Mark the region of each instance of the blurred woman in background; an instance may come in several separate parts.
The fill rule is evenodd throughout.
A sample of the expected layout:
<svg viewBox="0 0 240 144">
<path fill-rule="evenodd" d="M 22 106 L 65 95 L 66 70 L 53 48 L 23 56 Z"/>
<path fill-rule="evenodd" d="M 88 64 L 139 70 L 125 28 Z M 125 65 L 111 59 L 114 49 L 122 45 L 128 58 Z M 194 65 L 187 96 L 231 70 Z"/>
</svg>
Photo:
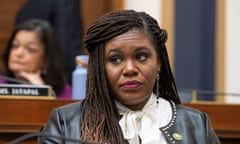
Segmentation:
<svg viewBox="0 0 240 144">
<path fill-rule="evenodd" d="M 11 78 L 30 84 L 43 85 L 50 85 L 55 93 L 57 98 L 62 99 L 70 99 L 72 94 L 71 93 L 71 88 L 67 81 L 67 77 L 65 73 L 63 55 L 62 49 L 59 41 L 55 32 L 49 23 L 43 20 L 36 19 L 32 19 L 17 25 L 10 38 L 8 42 L 5 50 L 3 59 L 4 63 L 4 75 Z M 0 83 L 12 83 L 12 81 L 1 80 L 3 81 Z"/>
</svg>

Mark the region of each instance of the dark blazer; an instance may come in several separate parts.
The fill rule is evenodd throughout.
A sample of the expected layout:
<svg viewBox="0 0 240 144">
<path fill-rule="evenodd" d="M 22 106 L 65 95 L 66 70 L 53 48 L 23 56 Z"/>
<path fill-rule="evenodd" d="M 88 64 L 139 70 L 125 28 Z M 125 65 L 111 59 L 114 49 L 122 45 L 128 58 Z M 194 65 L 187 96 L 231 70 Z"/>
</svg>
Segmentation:
<svg viewBox="0 0 240 144">
<path fill-rule="evenodd" d="M 180 105 L 176 105 L 172 103 L 173 116 L 169 124 L 164 127 L 159 128 L 163 133 L 166 139 L 168 144 L 220 144 L 220 142 L 214 131 L 211 127 L 208 117 L 206 114 L 194 109 Z M 59 108 L 55 108 L 52 112 L 47 125 L 43 128 L 42 132 L 75 139 L 79 139 L 80 133 L 80 120 L 82 111 L 80 102 L 70 104 L 66 105 Z M 39 139 L 39 143 L 42 144 L 64 143 L 64 142 L 59 139 L 55 139 L 50 137 L 46 138 L 47 137 L 43 137 Z M 70 143 L 70 142 L 65 141 L 65 143 Z"/>
<path fill-rule="evenodd" d="M 60 41 L 64 50 L 66 64 L 66 68 L 69 76 L 68 78 L 71 83 L 71 74 L 75 67 L 75 56 L 81 54 L 83 54 L 83 30 L 81 6 L 80 0 L 28 0 L 18 12 L 16 17 L 15 24 L 18 24 L 30 19 L 37 18 L 45 20 L 49 22 L 54 27 L 56 31 L 59 36 Z"/>
</svg>

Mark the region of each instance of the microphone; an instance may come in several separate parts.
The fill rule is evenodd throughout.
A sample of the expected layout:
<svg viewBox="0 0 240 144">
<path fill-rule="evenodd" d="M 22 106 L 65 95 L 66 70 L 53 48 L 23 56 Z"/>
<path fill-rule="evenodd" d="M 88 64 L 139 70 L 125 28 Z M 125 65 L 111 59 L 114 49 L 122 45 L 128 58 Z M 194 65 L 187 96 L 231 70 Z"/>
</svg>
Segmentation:
<svg viewBox="0 0 240 144">
<path fill-rule="evenodd" d="M 28 139 L 36 137 L 38 138 L 39 137 L 49 137 L 57 139 L 62 140 L 69 142 L 73 142 L 79 144 L 98 144 L 100 143 L 90 142 L 86 141 L 77 139 L 69 138 L 63 136 L 59 136 L 46 133 L 36 132 L 34 133 L 30 133 L 17 138 L 14 140 L 7 143 L 8 144 L 18 144 Z"/>
<path fill-rule="evenodd" d="M 9 82 L 12 82 L 20 84 L 27 84 L 27 82 L 20 80 L 10 77 L 6 76 L 0 74 L 0 78 L 3 80 L 5 80 Z"/>
</svg>

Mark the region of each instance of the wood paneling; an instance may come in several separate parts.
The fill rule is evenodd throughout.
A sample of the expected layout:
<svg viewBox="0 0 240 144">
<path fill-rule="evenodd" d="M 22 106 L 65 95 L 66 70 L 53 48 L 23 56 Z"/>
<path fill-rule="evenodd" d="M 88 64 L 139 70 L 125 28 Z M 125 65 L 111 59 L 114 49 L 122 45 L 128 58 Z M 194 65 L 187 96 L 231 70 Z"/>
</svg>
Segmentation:
<svg viewBox="0 0 240 144">
<path fill-rule="evenodd" d="M 93 22 L 99 17 L 103 14 L 107 12 L 108 10 L 109 12 L 109 6 L 107 2 L 109 1 L 105 0 L 82 0 L 82 12 L 84 24 L 84 33 L 86 33 L 86 31 Z"/>
<path fill-rule="evenodd" d="M 169 0 L 165 1 L 163 0 L 162 3 L 162 10 L 161 21 L 162 25 L 160 27 L 167 30 L 168 34 L 168 39 L 166 43 L 166 45 L 169 57 L 170 64 L 173 71 L 174 73 L 174 33 L 174 21 L 175 17 L 174 12 L 174 0 Z"/>
<path fill-rule="evenodd" d="M 226 77 L 225 70 L 227 66 L 226 65 L 226 56 L 225 46 L 226 32 L 226 27 L 225 23 L 226 19 L 226 0 L 219 0 L 217 1 L 216 2 L 216 28 L 215 32 L 216 38 L 216 43 L 215 41 L 216 46 L 215 51 L 216 51 L 215 55 L 216 55 L 215 63 L 216 67 L 215 66 L 216 71 L 215 78 L 215 90 L 217 91 L 224 92 L 225 90 L 225 81 Z M 216 98 L 220 101 L 225 101 L 224 97 L 218 97 Z"/>
</svg>

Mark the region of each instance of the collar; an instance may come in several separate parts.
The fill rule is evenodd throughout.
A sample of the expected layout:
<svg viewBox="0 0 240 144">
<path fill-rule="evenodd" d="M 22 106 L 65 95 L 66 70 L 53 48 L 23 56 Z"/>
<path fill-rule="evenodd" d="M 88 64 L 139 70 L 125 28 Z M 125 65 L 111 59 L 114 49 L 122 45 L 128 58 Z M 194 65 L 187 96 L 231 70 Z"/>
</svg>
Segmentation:
<svg viewBox="0 0 240 144">
<path fill-rule="evenodd" d="M 125 106 L 120 103 L 116 101 L 116 104 L 120 114 L 122 115 L 122 117 L 119 122 L 121 128 L 125 139 L 131 144 L 137 144 L 141 142 L 142 143 L 166 143 L 161 131 L 160 132 L 159 128 L 165 126 L 171 121 L 172 115 L 172 109 L 170 103 L 166 100 L 162 98 L 159 98 L 159 102 L 157 105 L 157 100 L 156 96 L 153 92 L 145 105 L 141 110 L 135 111 L 131 110 Z"/>
</svg>

